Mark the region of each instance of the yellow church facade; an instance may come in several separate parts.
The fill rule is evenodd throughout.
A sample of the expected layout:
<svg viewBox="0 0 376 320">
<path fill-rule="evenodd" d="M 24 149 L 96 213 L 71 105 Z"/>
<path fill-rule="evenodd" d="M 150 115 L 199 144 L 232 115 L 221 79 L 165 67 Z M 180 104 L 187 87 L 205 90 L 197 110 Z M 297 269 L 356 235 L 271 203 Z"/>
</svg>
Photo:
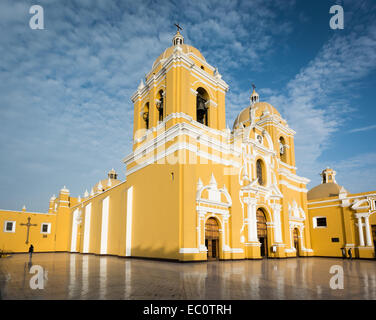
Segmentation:
<svg viewBox="0 0 376 320">
<path fill-rule="evenodd" d="M 349 256 L 348 251 L 350 248 L 353 257 L 362 258 L 375 258 L 376 254 L 375 250 L 376 244 L 376 192 L 369 192 L 353 194 L 349 192 L 343 187 L 337 184 L 335 179 L 336 173 L 333 169 L 327 168 L 321 173 L 322 179 L 322 183 L 309 191 L 307 195 L 308 201 L 308 208 L 311 221 L 311 234 L 314 252 L 316 256 L 327 256 L 338 257 L 342 256 L 342 249 L 344 249 L 347 257 Z"/>
<path fill-rule="evenodd" d="M 73 197 L 65 186 L 57 196 L 51 197 L 48 214 L 0 210 L 0 224 L 3 228 L 0 237 L 0 250 L 7 252 L 26 252 L 32 242 L 36 252 L 66 252 L 190 261 L 273 258 L 304 257 L 317 255 L 338 256 L 338 244 L 330 241 L 342 232 L 339 243 L 358 249 L 360 258 L 374 258 L 373 244 L 369 245 L 368 236 L 374 218 L 369 211 L 374 209 L 374 202 L 368 210 L 363 203 L 355 205 L 364 196 L 350 199 L 348 222 L 350 227 L 341 231 L 337 220 L 344 211 L 337 214 L 334 208 L 327 212 L 328 204 L 344 204 L 331 198 L 307 199 L 307 179 L 296 174 L 294 140 L 295 133 L 272 105 L 260 101 L 254 87 L 248 105 L 237 116 L 232 129 L 226 127 L 225 110 L 225 97 L 229 87 L 215 68 L 209 64 L 197 49 L 184 43 L 184 38 L 178 31 L 172 41 L 172 46 L 166 49 L 155 61 L 150 71 L 140 83 L 132 98 L 134 105 L 133 150 L 123 159 L 126 169 L 126 181 L 119 181 L 115 171 L 111 170 L 106 177 L 81 196 Z M 357 243 L 355 213 L 363 219 L 361 223 L 366 239 L 363 246 Z M 317 227 L 317 217 L 327 215 L 327 229 Z M 368 213 L 368 226 L 365 217 Z"/>
</svg>

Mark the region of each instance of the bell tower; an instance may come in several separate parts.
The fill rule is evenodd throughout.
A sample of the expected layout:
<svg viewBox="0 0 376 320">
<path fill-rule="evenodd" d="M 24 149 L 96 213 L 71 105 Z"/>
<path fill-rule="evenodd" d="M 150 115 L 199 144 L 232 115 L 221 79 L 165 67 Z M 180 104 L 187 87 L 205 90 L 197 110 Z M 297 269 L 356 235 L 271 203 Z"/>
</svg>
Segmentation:
<svg viewBox="0 0 376 320">
<path fill-rule="evenodd" d="M 160 133 L 179 123 L 188 122 L 197 127 L 221 130 L 226 129 L 225 112 L 225 95 L 228 90 L 228 86 L 222 78 L 217 69 L 210 65 L 198 49 L 185 43 L 180 26 L 176 24 L 177 30 L 172 39 L 172 46 L 168 47 L 154 62 L 150 71 L 140 83 L 136 91 L 131 98 L 134 105 L 134 128 L 133 132 L 134 150 L 145 142 L 157 137 Z"/>
</svg>

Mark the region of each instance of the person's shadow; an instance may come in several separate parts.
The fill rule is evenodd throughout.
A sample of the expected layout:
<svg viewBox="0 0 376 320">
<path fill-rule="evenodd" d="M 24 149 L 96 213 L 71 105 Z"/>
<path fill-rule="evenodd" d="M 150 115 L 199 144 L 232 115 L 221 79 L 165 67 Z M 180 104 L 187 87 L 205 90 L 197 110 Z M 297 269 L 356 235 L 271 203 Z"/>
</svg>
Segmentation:
<svg viewBox="0 0 376 320">
<path fill-rule="evenodd" d="M 28 270 L 30 273 L 30 270 L 33 264 L 32 263 L 32 258 L 30 257 L 28 264 Z"/>
</svg>

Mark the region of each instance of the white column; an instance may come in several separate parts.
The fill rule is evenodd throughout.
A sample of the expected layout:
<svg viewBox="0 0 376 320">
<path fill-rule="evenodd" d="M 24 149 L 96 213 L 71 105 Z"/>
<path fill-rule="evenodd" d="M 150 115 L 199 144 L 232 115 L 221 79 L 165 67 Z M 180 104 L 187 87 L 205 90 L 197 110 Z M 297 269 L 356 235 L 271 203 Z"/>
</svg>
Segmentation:
<svg viewBox="0 0 376 320">
<path fill-rule="evenodd" d="M 282 242 L 281 222 L 280 212 L 281 210 L 281 205 L 277 204 L 273 204 L 275 205 L 272 205 L 274 220 L 274 238 L 275 242 L 279 243 Z"/>
<path fill-rule="evenodd" d="M 357 217 L 358 221 L 358 226 L 359 240 L 360 246 L 364 246 L 364 240 L 363 229 L 362 224 L 361 217 Z"/>
<path fill-rule="evenodd" d="M 255 199 L 250 198 L 246 199 L 247 208 L 248 228 L 248 242 L 258 242 L 257 231 L 257 227 L 256 206 L 256 199 Z"/>
<path fill-rule="evenodd" d="M 108 233 L 108 229 L 109 211 L 109 196 L 107 196 L 104 200 L 103 198 L 102 207 L 102 216 L 101 235 L 101 248 L 100 253 L 103 254 L 107 254 Z"/>
<path fill-rule="evenodd" d="M 294 236 L 293 231 L 294 230 L 294 226 L 292 225 L 289 226 L 290 234 L 290 246 L 292 250 L 294 247 L 294 238 L 293 240 Z"/>
<path fill-rule="evenodd" d="M 126 222 L 127 220 L 126 231 L 126 256 L 131 256 L 131 250 L 132 230 L 132 221 L 133 201 L 133 186 L 128 189 L 127 194 L 127 217 Z"/>
<path fill-rule="evenodd" d="M 305 226 L 304 225 L 300 227 L 299 232 L 300 248 L 304 250 L 307 248 L 305 248 L 304 239 L 304 230 Z"/>
<path fill-rule="evenodd" d="M 202 241 L 202 240 L 205 236 L 205 229 L 204 230 L 204 234 L 202 238 L 202 223 L 200 222 L 204 221 L 205 217 L 205 211 L 200 211 L 202 210 L 198 211 L 198 221 L 197 232 L 197 236 L 198 250 L 201 251 L 206 251 L 207 248 L 205 246 L 205 241 Z M 203 227 L 205 228 L 205 226 Z"/>
<path fill-rule="evenodd" d="M 71 246 L 71 252 L 76 252 L 77 250 L 77 221 L 79 209 L 76 209 L 74 212 L 73 216 L 72 225 L 72 229 Z"/>
<path fill-rule="evenodd" d="M 365 217 L 365 226 L 366 238 L 366 242 L 367 246 L 372 246 L 371 236 L 370 229 L 369 220 L 369 216 L 365 216 L 364 219 Z"/>
<path fill-rule="evenodd" d="M 83 253 L 87 253 L 89 252 L 90 240 L 90 232 L 91 208 L 91 203 L 89 203 L 85 208 L 85 220 L 84 229 L 85 227 L 84 234 L 84 240 Z"/>
</svg>

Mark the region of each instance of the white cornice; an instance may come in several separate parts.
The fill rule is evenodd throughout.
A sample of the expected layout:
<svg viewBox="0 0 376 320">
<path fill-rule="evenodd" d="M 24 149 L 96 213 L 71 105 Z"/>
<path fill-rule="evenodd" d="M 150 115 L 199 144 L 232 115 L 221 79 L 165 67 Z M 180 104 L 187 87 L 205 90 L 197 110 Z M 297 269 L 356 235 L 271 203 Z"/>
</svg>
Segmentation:
<svg viewBox="0 0 376 320">
<path fill-rule="evenodd" d="M 307 178 L 303 177 L 301 177 L 295 174 L 284 168 L 280 168 L 276 171 L 278 171 L 278 173 L 297 183 L 302 184 L 307 184 L 311 181 Z"/>
<path fill-rule="evenodd" d="M 194 139 L 199 139 L 200 143 L 212 149 L 227 155 L 233 155 L 240 158 L 241 153 L 241 149 L 234 148 L 234 145 L 229 142 L 224 142 L 214 138 L 208 135 L 204 131 L 199 128 L 195 127 L 190 124 L 182 122 L 184 123 L 179 123 L 164 131 L 156 137 L 141 145 L 129 155 L 123 159 L 123 162 L 127 164 L 131 161 L 139 158 L 146 154 L 150 153 L 164 145 L 166 142 L 171 141 L 180 136 L 185 136 L 190 137 Z"/>
<path fill-rule="evenodd" d="M 32 214 L 49 215 L 56 216 L 56 214 L 54 213 L 44 213 L 38 212 L 22 211 L 8 210 L 4 209 L 0 209 L 0 214 L 5 212 L 3 212 L 4 210 L 7 214 L 9 212 L 26 214 Z"/>
<path fill-rule="evenodd" d="M 151 132 L 157 132 L 163 129 L 167 123 L 169 121 L 173 119 L 183 119 L 188 121 L 190 123 L 183 122 L 179 125 L 190 126 L 187 128 L 192 130 L 200 136 L 204 134 L 205 136 L 207 131 L 208 132 L 216 136 L 222 137 L 222 139 L 229 141 L 231 140 L 231 135 L 229 131 L 223 130 L 219 130 L 211 128 L 196 121 L 188 115 L 184 113 L 180 112 L 181 113 L 172 113 L 165 118 L 162 122 L 155 127 L 148 129 L 143 136 L 137 139 L 134 139 L 134 144 L 139 143 L 146 139 L 146 136 Z M 154 139 L 158 139 L 158 136 L 149 141 L 147 146 L 155 143 Z M 163 132 L 161 133 L 164 134 L 176 126 L 176 125 Z M 217 140 L 209 136 L 211 140 Z"/>
<path fill-rule="evenodd" d="M 370 196 L 376 196 L 376 193 L 372 193 L 374 194 L 367 194 L 355 196 L 350 196 L 345 198 L 339 199 L 338 196 L 333 199 L 322 200 L 320 201 L 308 200 L 308 205 L 316 204 L 320 203 L 331 202 L 347 200 L 352 199 L 360 198 Z"/>
<path fill-rule="evenodd" d="M 262 126 L 263 124 L 267 124 L 269 122 L 276 127 L 288 135 L 294 136 L 296 133 L 294 130 L 289 127 L 283 126 L 282 124 L 272 117 L 267 117 L 269 118 L 262 119 L 258 121 L 257 120 L 257 125 Z"/>
<path fill-rule="evenodd" d="M 227 83 L 223 80 L 215 77 L 209 74 L 197 66 L 194 62 L 189 56 L 189 55 L 182 52 L 177 53 L 179 54 L 174 53 L 164 61 L 161 69 L 155 74 L 146 81 L 146 86 L 140 90 L 139 89 L 132 95 L 131 99 L 134 103 L 138 97 L 139 99 L 143 93 L 153 84 L 151 83 L 158 81 L 160 77 L 166 74 L 171 68 L 182 67 L 186 68 L 187 70 L 191 72 L 193 76 L 198 77 L 193 73 L 197 73 L 199 77 L 197 78 L 204 82 L 206 79 L 206 84 L 209 85 L 209 83 L 215 87 L 212 89 L 218 90 L 219 87 L 224 92 L 228 91 L 229 87 Z M 148 78 L 160 64 L 159 62 L 145 77 Z M 210 66 L 214 71 L 214 68 L 208 64 L 205 65 Z M 199 58 L 192 54 L 195 58 Z"/>
<path fill-rule="evenodd" d="M 291 184 L 287 181 L 283 180 L 280 180 L 278 183 L 282 185 L 284 185 L 290 189 L 300 192 L 305 192 L 305 193 L 309 191 L 305 188 L 300 188 L 295 186 Z"/>
</svg>

